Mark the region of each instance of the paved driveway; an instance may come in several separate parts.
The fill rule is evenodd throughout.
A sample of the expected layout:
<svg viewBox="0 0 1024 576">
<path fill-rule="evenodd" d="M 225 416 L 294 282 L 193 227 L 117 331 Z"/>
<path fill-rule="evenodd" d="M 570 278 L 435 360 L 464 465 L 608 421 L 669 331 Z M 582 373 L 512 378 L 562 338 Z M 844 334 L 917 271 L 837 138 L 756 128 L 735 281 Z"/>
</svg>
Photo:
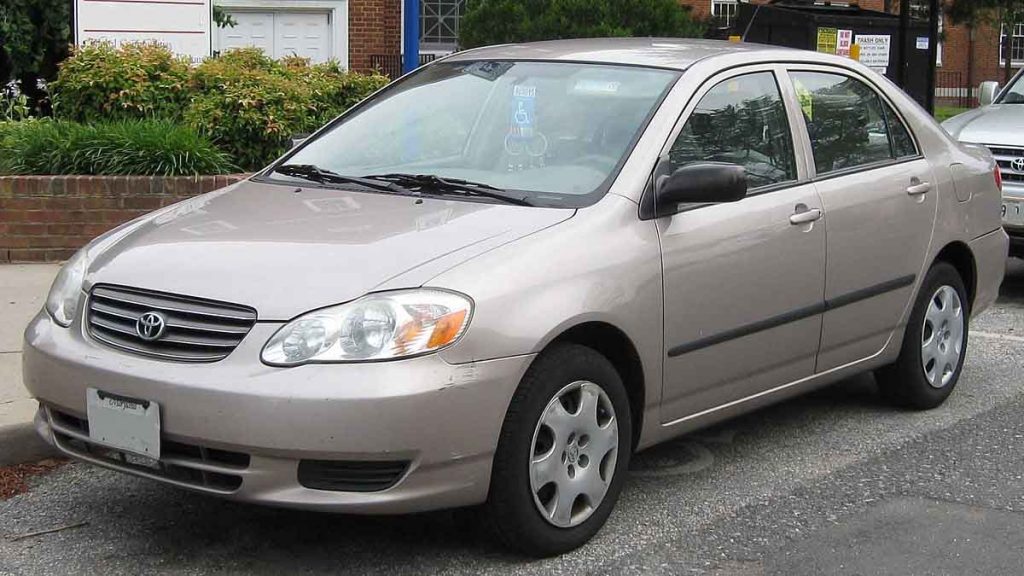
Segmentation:
<svg viewBox="0 0 1024 576">
<path fill-rule="evenodd" d="M 1024 563 L 1024 361 L 1024 266 L 1013 262 L 999 306 L 974 322 L 969 354 L 959 389 L 944 407 L 928 413 L 894 411 L 878 401 L 871 376 L 861 376 L 815 394 L 766 409 L 638 455 L 617 512 L 591 545 L 561 558 L 531 562 L 509 555 L 485 541 L 464 514 L 452 512 L 393 518 L 346 517 L 252 507 L 199 496 L 76 463 L 36 483 L 31 492 L 0 504 L 0 534 L 13 535 L 87 522 L 84 526 L 15 541 L 0 540 L 0 573 L 242 573 L 551 574 L 556 573 L 671 574 L 1020 574 Z"/>
</svg>

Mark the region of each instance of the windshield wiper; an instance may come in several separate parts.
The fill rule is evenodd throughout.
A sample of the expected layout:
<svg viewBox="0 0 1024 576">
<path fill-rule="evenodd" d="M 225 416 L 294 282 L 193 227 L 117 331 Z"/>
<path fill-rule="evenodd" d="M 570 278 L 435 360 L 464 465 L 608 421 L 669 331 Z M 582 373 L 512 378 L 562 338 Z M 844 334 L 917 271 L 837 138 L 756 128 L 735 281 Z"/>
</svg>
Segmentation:
<svg viewBox="0 0 1024 576">
<path fill-rule="evenodd" d="M 448 194 L 455 194 L 484 197 L 498 200 L 508 203 L 523 206 L 533 206 L 525 197 L 511 194 L 503 189 L 488 184 L 461 179 L 441 177 L 430 174 L 418 174 L 392 173 L 390 174 L 368 175 L 363 178 L 391 182 L 403 186 L 416 187 L 437 193 Z"/>
<path fill-rule="evenodd" d="M 355 184 L 376 190 L 393 192 L 405 194 L 418 195 L 418 193 L 393 182 L 361 177 L 343 175 L 309 164 L 286 164 L 276 168 L 274 172 L 287 176 L 298 178 L 323 184 L 327 183 L 340 184 Z"/>
</svg>

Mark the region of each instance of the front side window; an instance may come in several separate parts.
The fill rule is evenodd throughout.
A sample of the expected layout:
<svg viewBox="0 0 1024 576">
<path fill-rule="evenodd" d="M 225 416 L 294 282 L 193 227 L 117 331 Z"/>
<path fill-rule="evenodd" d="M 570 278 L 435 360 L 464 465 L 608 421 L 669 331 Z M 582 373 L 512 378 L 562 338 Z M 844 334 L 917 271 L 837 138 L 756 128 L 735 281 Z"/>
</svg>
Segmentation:
<svg viewBox="0 0 1024 576">
<path fill-rule="evenodd" d="M 745 167 L 750 189 L 793 180 L 797 177 L 792 137 L 783 101 L 773 73 L 763 72 L 734 77 L 719 83 L 703 96 L 684 125 L 670 149 L 669 158 L 672 170 L 691 163 L 713 161 L 737 164 Z"/>
<path fill-rule="evenodd" d="M 457 61 L 432 64 L 405 80 L 397 82 L 286 159 L 287 164 L 310 165 L 345 176 L 370 177 L 393 174 L 427 175 L 467 181 L 518 193 L 533 204 L 564 207 L 586 206 L 604 194 L 658 104 L 680 74 L 675 71 L 640 67 L 536 61 Z"/>
<path fill-rule="evenodd" d="M 895 157 L 882 101 L 875 91 L 859 80 L 840 74 L 812 72 L 793 72 L 791 76 L 809 134 L 817 173 L 822 174 L 890 160 Z"/>
</svg>

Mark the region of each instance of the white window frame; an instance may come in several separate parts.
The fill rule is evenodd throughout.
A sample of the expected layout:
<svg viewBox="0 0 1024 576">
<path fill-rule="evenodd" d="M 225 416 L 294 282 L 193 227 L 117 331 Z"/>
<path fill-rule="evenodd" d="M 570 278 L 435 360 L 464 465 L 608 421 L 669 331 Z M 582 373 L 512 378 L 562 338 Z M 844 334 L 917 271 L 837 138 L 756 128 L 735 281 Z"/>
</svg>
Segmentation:
<svg viewBox="0 0 1024 576">
<path fill-rule="evenodd" d="M 1022 57 L 1012 59 L 1011 67 L 1019 67 L 1024 66 L 1024 23 L 1019 23 L 1014 25 L 1014 29 L 1013 43 L 1016 43 L 1019 47 L 1018 52 L 1020 52 Z M 1001 26 L 1000 34 L 998 40 L 997 52 L 999 56 L 999 66 L 1005 66 L 1006 60 L 1002 52 L 1005 35 L 1005 26 Z M 1014 50 L 1011 44 L 1011 58 L 1012 58 Z"/>
<path fill-rule="evenodd" d="M 727 26 L 732 24 L 738 13 L 739 0 L 711 0 L 710 13 L 712 18 L 718 18 Z M 716 15 L 716 9 L 724 13 L 722 15 Z"/>
</svg>

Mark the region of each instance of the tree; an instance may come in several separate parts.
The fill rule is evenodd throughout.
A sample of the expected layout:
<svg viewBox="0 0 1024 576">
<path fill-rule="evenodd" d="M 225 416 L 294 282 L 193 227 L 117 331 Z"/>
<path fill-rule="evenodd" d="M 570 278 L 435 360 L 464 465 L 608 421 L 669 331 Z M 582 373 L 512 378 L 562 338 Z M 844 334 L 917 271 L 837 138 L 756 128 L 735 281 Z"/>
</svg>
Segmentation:
<svg viewBox="0 0 1024 576">
<path fill-rule="evenodd" d="M 71 41 L 70 16 L 71 4 L 70 0 L 0 0 L 0 84 L 6 84 L 13 79 L 18 81 L 23 92 L 27 95 L 34 105 L 38 105 L 45 97 L 45 92 L 37 85 L 40 79 L 47 80 L 55 78 L 58 64 L 67 56 Z"/>
<path fill-rule="evenodd" d="M 963 24 L 974 27 L 980 24 L 986 24 L 1001 28 L 1004 33 L 1002 49 L 1005 58 L 1004 79 L 1004 84 L 1008 83 L 1012 77 L 1012 50 L 1014 31 L 1018 24 L 1024 24 L 1024 0 L 951 0 L 946 5 L 947 12 L 954 24 Z"/>
<path fill-rule="evenodd" d="M 704 23 L 693 20 L 688 7 L 681 6 L 678 0 L 472 0 L 460 23 L 460 45 L 465 48 L 494 44 L 554 39 L 623 36 L 700 37 L 704 32 Z"/>
</svg>

